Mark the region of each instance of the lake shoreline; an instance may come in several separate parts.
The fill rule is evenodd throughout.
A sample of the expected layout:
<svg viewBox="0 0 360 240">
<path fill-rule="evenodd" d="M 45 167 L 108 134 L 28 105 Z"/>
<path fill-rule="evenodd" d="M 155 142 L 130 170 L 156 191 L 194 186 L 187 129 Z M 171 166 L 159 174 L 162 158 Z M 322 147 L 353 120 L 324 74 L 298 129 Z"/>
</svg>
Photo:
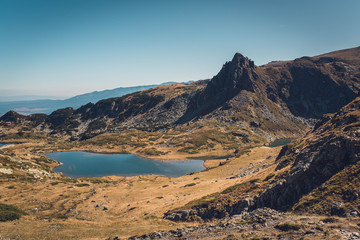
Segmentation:
<svg viewBox="0 0 360 240">
<path fill-rule="evenodd" d="M 46 153 L 46 157 L 59 163 L 59 165 L 53 168 L 53 171 L 61 173 L 65 176 L 72 178 L 85 178 L 98 177 L 117 176 L 128 177 L 148 175 L 160 175 L 170 177 L 179 177 L 194 172 L 200 172 L 207 168 L 204 166 L 205 160 L 180 159 L 182 160 L 165 161 L 160 159 L 149 159 L 133 154 L 112 154 L 108 153 L 104 154 L 96 152 L 80 151 L 57 151 L 57 152 Z M 88 166 L 93 166 L 93 169 L 90 168 L 89 173 L 85 173 Z M 120 172 L 114 172 L 116 168 Z M 125 172 L 130 168 L 129 172 Z M 97 172 L 93 172 L 95 168 Z"/>
</svg>

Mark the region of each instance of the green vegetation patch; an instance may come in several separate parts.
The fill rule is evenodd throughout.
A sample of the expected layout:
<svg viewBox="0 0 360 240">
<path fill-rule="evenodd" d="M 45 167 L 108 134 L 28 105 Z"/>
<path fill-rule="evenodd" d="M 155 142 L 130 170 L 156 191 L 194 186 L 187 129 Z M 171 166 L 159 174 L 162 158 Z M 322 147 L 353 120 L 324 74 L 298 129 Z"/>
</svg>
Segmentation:
<svg viewBox="0 0 360 240">
<path fill-rule="evenodd" d="M 144 218 L 144 219 L 149 220 L 153 220 L 158 219 L 158 217 L 154 215 L 146 215 Z"/>
<path fill-rule="evenodd" d="M 221 206 L 225 202 L 227 202 L 227 204 L 234 203 L 240 200 L 242 194 L 239 193 L 245 193 L 250 192 L 256 189 L 258 189 L 258 186 L 254 186 L 250 181 L 248 182 L 236 184 L 227 188 L 221 192 L 217 192 L 189 202 L 189 203 L 184 206 L 177 209 L 175 209 L 175 211 L 181 209 L 186 209 L 198 207 L 201 208 L 206 208 L 210 206 L 217 206 L 217 203 L 220 203 Z M 253 179 L 256 180 L 252 182 L 258 181 L 258 179 Z M 194 186 L 194 183 L 190 184 Z"/>
<path fill-rule="evenodd" d="M 0 202 L 0 221 L 4 222 L 5 221 L 11 221 L 19 219 L 21 216 L 25 214 L 26 213 L 16 207 L 11 205 L 1 204 Z"/>
<path fill-rule="evenodd" d="M 191 159 L 196 160 L 211 160 L 226 159 L 232 157 L 232 155 L 230 154 L 226 154 L 228 155 L 222 155 L 216 156 L 218 155 L 201 156 L 191 157 Z"/>
<path fill-rule="evenodd" d="M 272 148 L 281 146 L 289 144 L 293 139 L 294 138 L 280 138 L 282 139 L 278 139 L 272 142 L 268 145 L 268 147 L 272 147 Z"/>
<path fill-rule="evenodd" d="M 0 135 L 0 140 L 18 139 L 45 139 L 48 137 L 44 134 L 40 133 L 29 132 L 25 132 L 21 130 L 20 131 L 16 133 L 12 133 L 4 134 Z"/>
<path fill-rule="evenodd" d="M 195 207 L 199 207 L 204 208 L 208 206 L 211 203 L 216 200 L 220 193 L 215 193 L 208 195 L 196 200 L 192 201 L 185 205 L 185 207 L 190 208 Z"/>
<path fill-rule="evenodd" d="M 197 184 L 195 183 L 190 183 L 185 185 L 184 186 L 184 187 L 188 187 L 195 186 Z"/>
<path fill-rule="evenodd" d="M 327 223 L 333 223 L 338 221 L 336 218 L 332 217 L 327 217 L 323 219 L 322 218 L 322 222 Z"/>
<path fill-rule="evenodd" d="M 151 148 L 142 150 L 141 153 L 151 156 L 158 156 L 163 155 L 166 153 L 161 151 L 160 151 L 153 147 Z"/>
<path fill-rule="evenodd" d="M 185 152 L 190 154 L 194 154 L 199 152 L 203 149 L 213 149 L 218 143 L 225 149 L 236 149 L 240 144 L 238 140 L 231 134 L 224 132 L 220 129 L 216 127 L 208 128 L 204 128 L 197 131 L 190 135 L 185 136 L 180 139 L 178 138 L 171 140 L 171 144 L 177 146 L 183 146 L 177 151 L 181 152 Z M 209 159 L 209 157 L 206 158 Z"/>
<path fill-rule="evenodd" d="M 79 183 L 74 185 L 77 187 L 82 187 L 91 186 L 89 184 L 85 183 Z"/>
<path fill-rule="evenodd" d="M 302 225 L 297 224 L 288 222 L 284 223 L 280 223 L 274 227 L 282 231 L 296 231 L 301 229 Z"/>
<path fill-rule="evenodd" d="M 111 182 L 109 181 L 104 179 L 96 178 L 84 178 L 82 179 L 90 182 L 94 184 L 109 183 Z"/>
<path fill-rule="evenodd" d="M 237 189 L 241 187 L 243 187 L 249 183 L 247 181 L 246 183 L 242 183 L 236 184 L 227 188 L 220 193 L 222 194 L 226 194 L 232 192 Z"/>
</svg>

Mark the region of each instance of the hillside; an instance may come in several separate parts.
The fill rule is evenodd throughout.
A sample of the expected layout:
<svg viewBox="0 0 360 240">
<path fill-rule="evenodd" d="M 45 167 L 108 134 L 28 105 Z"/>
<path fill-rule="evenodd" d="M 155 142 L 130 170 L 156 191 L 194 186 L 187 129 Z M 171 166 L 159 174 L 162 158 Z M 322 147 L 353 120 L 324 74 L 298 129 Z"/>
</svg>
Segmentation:
<svg viewBox="0 0 360 240">
<path fill-rule="evenodd" d="M 359 223 L 360 210 L 359 192 L 360 154 L 360 97 L 358 97 L 335 114 L 325 115 L 305 137 L 295 140 L 283 147 L 273 163 L 270 156 L 259 162 L 261 167 L 255 172 L 252 164 L 240 175 L 236 175 L 226 179 L 232 179 L 241 178 L 240 182 L 223 190 L 189 202 L 182 207 L 166 212 L 165 218 L 176 222 L 183 221 L 211 222 L 199 226 L 168 231 L 155 232 L 133 237 L 128 239 L 177 239 L 181 237 L 188 239 L 249 239 L 356 239 L 360 237 L 356 230 Z M 233 165 L 236 160 L 232 160 L 228 165 Z M 289 212 L 284 215 L 283 211 Z"/>
<path fill-rule="evenodd" d="M 312 213 L 342 216 L 357 216 L 360 207 L 358 195 L 359 189 L 358 184 L 359 180 L 360 142 L 360 96 L 334 114 L 325 116 L 317 122 L 315 128 L 304 137 L 293 141 L 289 144 L 283 147 L 276 159 L 274 171 L 264 179 L 251 177 L 247 182 L 241 183 L 226 191 L 208 196 L 187 205 L 183 209 L 167 213 L 165 218 L 177 221 L 182 220 L 189 220 L 219 218 L 240 213 L 246 211 L 267 207 L 273 209 L 285 211 L 294 211 L 302 213 Z"/>
</svg>

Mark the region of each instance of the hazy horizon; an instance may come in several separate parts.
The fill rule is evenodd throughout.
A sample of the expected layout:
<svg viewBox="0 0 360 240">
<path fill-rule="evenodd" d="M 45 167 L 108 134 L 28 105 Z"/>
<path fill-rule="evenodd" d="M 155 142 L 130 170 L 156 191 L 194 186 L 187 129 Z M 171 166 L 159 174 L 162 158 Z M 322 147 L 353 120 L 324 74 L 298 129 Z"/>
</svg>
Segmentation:
<svg viewBox="0 0 360 240">
<path fill-rule="evenodd" d="M 332 0 L 290 2 L 285 0 L 267 1 L 258 0 L 249 2 L 228 0 L 224 1 L 183 1 L 179 2 L 161 1 L 139 1 L 127 2 L 110 0 L 104 1 L 91 0 L 87 1 L 4 0 L 0 2 L 0 52 L 0 74 L 1 84 L 0 91 L 4 97 L 29 96 L 43 96 L 55 98 L 66 98 L 90 92 L 125 87 L 204 79 L 213 77 L 220 69 L 223 63 L 230 60 L 237 51 L 253 60 L 258 65 L 278 60 L 291 60 L 298 57 L 315 55 L 360 45 L 360 32 L 356 31 L 360 18 L 357 12 L 360 7 L 360 2 L 355 0 L 340 1 Z"/>
<path fill-rule="evenodd" d="M 33 94 L 34 92 L 24 90 L 4 89 L 6 90 L 0 89 L 0 102 L 26 101 L 39 100 L 63 100 L 77 96 L 90 93 L 97 92 L 110 91 L 115 89 L 124 88 L 140 87 L 145 86 L 160 85 L 176 83 L 183 83 L 195 81 L 199 81 L 197 80 L 189 80 L 191 81 L 173 82 L 165 82 L 158 84 L 150 84 L 131 86 L 122 87 L 122 86 L 114 88 L 108 89 L 100 89 L 89 91 L 79 90 L 82 92 L 75 93 L 71 95 L 51 95 L 51 92 L 47 92 L 48 95 L 39 95 Z M 200 79 L 198 80 L 202 80 L 204 79 Z"/>
</svg>

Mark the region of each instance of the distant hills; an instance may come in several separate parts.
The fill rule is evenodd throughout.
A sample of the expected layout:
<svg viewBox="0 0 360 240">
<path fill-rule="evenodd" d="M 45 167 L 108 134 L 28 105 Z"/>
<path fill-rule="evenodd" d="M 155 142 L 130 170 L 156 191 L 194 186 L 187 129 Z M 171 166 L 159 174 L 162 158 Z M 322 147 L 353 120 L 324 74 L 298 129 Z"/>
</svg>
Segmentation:
<svg viewBox="0 0 360 240">
<path fill-rule="evenodd" d="M 128 87 L 121 87 L 109 90 L 100 91 L 96 91 L 79 95 L 63 100 L 54 100 L 48 99 L 34 100 L 6 101 L 0 102 L 0 116 L 4 115 L 8 111 L 12 110 L 26 115 L 34 113 L 44 113 L 48 114 L 60 108 L 64 108 L 68 107 L 77 108 L 90 102 L 95 103 L 100 100 L 109 98 L 118 97 L 135 92 L 152 88 L 157 86 L 164 85 L 168 85 L 176 82 L 165 82 L 167 83 L 140 86 Z"/>
</svg>

